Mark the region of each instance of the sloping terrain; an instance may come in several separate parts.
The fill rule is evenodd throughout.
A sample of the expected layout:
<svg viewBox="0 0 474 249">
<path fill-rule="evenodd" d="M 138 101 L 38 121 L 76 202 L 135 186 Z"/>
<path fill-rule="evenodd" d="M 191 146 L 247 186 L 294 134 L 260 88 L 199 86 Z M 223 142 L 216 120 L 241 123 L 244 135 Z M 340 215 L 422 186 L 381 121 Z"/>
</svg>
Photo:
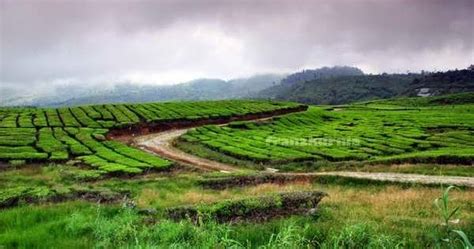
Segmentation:
<svg viewBox="0 0 474 249">
<path fill-rule="evenodd" d="M 24 92 L 20 93 L 13 91 L 8 95 L 8 89 L 0 88 L 0 100 L 0 105 L 6 105 L 10 106 L 21 105 L 27 105 L 54 107 L 94 104 L 121 103 L 136 103 L 166 101 L 216 100 L 245 98 L 275 84 L 278 84 L 285 75 L 275 74 L 262 74 L 244 78 L 240 78 L 228 80 L 204 78 L 190 81 L 173 85 L 158 85 L 152 84 L 136 85 L 129 83 L 117 83 L 111 86 L 83 85 L 68 85 L 55 87 L 51 87 L 47 94 L 36 96 L 31 96 Z"/>
<path fill-rule="evenodd" d="M 474 70 L 469 69 L 417 74 L 410 73 L 406 74 L 387 74 L 371 75 L 349 74 L 335 74 L 330 77 L 318 77 L 311 74 L 305 74 L 303 78 L 297 74 L 288 76 L 290 83 L 284 84 L 285 80 L 284 78 L 281 84 L 270 87 L 259 92 L 256 96 L 262 98 L 273 98 L 271 99 L 294 101 L 309 104 L 348 104 L 354 102 L 405 96 L 405 97 L 422 96 L 436 96 L 457 93 L 474 92 Z"/>
<path fill-rule="evenodd" d="M 352 102 L 359 101 L 382 98 L 388 98 L 396 96 L 407 89 L 410 83 L 419 76 L 415 74 L 389 74 L 385 75 L 368 75 L 346 76 L 337 76 L 329 78 L 320 78 L 312 80 L 302 81 L 287 85 L 281 84 L 261 91 L 257 96 L 261 98 L 270 98 L 280 100 L 286 100 L 299 102 L 309 104 L 347 104 Z"/>
<path fill-rule="evenodd" d="M 353 241 L 357 234 L 357 249 L 368 243 L 375 248 L 433 248 L 444 235 L 439 233 L 440 218 L 432 202 L 441 195 L 440 184 L 459 185 L 449 195 L 449 205 L 458 210 L 451 226 L 469 235 L 473 233 L 473 185 L 471 140 L 472 134 L 472 96 L 467 94 L 442 97 L 373 101 L 344 106 L 307 107 L 298 104 L 248 101 L 196 102 L 124 105 L 99 105 L 57 109 L 2 109 L 1 118 L 2 167 L 0 173 L 0 248 L 86 248 L 98 247 L 109 248 L 159 247 L 172 248 L 228 248 L 276 248 L 282 245 L 292 248 L 308 247 L 339 248 Z M 381 165 L 407 161 L 434 160 L 435 164 L 418 164 L 416 174 L 385 172 Z M 85 160 L 98 157 L 108 164 L 96 165 Z M 435 172 L 425 176 L 421 170 L 434 167 Z M 140 150 L 134 146 L 143 147 L 156 155 Z M 89 150 L 90 154 L 82 155 L 80 148 Z M 152 159 L 167 163 L 161 166 Z M 133 122 L 131 113 L 139 118 Z M 294 170 L 311 172 L 281 172 Z M 443 164 L 454 160 L 457 164 Z"/>
<path fill-rule="evenodd" d="M 414 80 L 402 94 L 406 96 L 434 96 L 457 93 L 470 92 L 474 92 L 474 71 L 471 67 L 470 69 L 459 70 L 455 70 L 444 72 L 438 72 L 425 75 Z"/>
<path fill-rule="evenodd" d="M 191 153 L 199 153 L 215 160 L 252 165 L 257 168 L 265 167 L 287 169 L 287 170 L 316 169 L 325 165 L 343 162 L 390 163 L 447 163 L 472 165 L 474 161 L 474 111 L 472 103 L 466 104 L 472 98 L 472 94 L 465 94 L 461 96 L 457 95 L 445 99 L 455 100 L 462 104 L 447 105 L 436 103 L 441 98 L 421 99 L 420 103 L 425 102 L 431 105 L 415 107 L 411 106 L 418 100 L 381 101 L 338 107 L 311 107 L 308 111 L 289 115 L 260 123 L 246 122 L 237 122 L 224 126 L 206 126 L 191 130 L 180 138 L 178 146 Z M 214 153 L 205 153 L 208 149 L 224 155 L 220 157 Z"/>
<path fill-rule="evenodd" d="M 133 174 L 155 169 L 165 169 L 171 166 L 171 162 L 130 147 L 118 142 L 105 140 L 108 134 L 116 134 L 120 131 L 132 136 L 136 134 L 145 133 L 157 128 L 162 129 L 172 128 L 177 125 L 207 122 L 214 123 L 229 120 L 250 119 L 254 115 L 271 115 L 279 111 L 288 112 L 300 110 L 301 106 L 297 104 L 260 101 L 221 101 L 219 102 L 195 102 L 97 105 L 52 109 L 30 108 L 0 108 L 0 161 L 16 164 L 27 162 L 65 162 L 74 158 L 73 163 L 89 165 L 103 173 L 124 173 Z"/>
<path fill-rule="evenodd" d="M 226 173 L 245 172 L 245 170 L 238 167 L 238 166 L 211 160 L 187 153 L 173 146 L 176 139 L 191 129 L 187 128 L 181 129 L 166 131 L 155 134 L 140 136 L 133 139 L 133 144 L 145 150 L 172 161 L 205 171 L 218 171 L 222 173 Z M 295 178 L 294 180 L 299 181 L 307 179 L 311 179 L 324 176 L 330 176 L 386 182 L 408 183 L 421 184 L 437 185 L 441 184 L 468 187 L 474 188 L 474 177 L 444 176 L 430 176 L 417 174 L 383 173 L 360 172 L 328 171 L 329 172 L 307 173 L 268 173 L 264 176 L 268 177 L 269 183 L 278 182 L 284 182 L 285 179 L 290 179 Z M 215 185 L 225 186 L 225 182 L 219 182 Z M 258 181 L 259 185 L 268 181 Z M 274 169 L 267 168 L 267 171 L 272 172 Z M 239 177 L 230 177 L 230 179 L 239 179 Z M 283 177 L 283 181 L 277 180 Z"/>
</svg>

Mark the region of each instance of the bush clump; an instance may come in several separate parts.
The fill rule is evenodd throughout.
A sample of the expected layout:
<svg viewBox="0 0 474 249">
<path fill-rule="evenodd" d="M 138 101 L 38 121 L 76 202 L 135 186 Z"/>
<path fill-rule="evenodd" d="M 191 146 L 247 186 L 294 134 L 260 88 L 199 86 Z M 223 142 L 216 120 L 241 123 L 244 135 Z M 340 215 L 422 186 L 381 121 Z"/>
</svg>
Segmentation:
<svg viewBox="0 0 474 249">
<path fill-rule="evenodd" d="M 194 221 L 201 219 L 211 219 L 220 222 L 236 222 L 243 220 L 263 221 L 274 217 L 293 214 L 299 214 L 307 212 L 312 209 L 316 208 L 321 199 L 328 194 L 318 191 L 302 191 L 300 192 L 293 192 L 281 193 L 253 198 L 223 201 L 209 205 L 193 206 L 187 206 L 172 208 L 167 210 L 168 217 L 174 220 L 190 219 Z"/>
</svg>

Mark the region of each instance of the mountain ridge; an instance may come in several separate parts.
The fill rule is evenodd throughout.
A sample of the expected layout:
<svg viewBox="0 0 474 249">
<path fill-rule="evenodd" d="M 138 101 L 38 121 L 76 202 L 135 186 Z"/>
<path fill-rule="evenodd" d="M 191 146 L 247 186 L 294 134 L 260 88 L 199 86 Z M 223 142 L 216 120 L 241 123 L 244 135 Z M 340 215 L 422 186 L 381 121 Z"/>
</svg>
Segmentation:
<svg viewBox="0 0 474 249">
<path fill-rule="evenodd" d="M 49 96 L 37 97 L 12 98 L 9 105 L 55 107 L 88 104 L 123 103 L 150 102 L 192 100 L 255 99 L 267 99 L 298 102 L 306 104 L 345 104 L 353 102 L 408 96 L 435 96 L 463 92 L 474 92 L 474 66 L 460 70 L 451 70 L 444 72 L 430 72 L 399 74 L 366 74 L 358 68 L 347 66 L 335 66 L 315 69 L 307 69 L 290 74 L 260 74 L 245 78 L 226 80 L 214 78 L 201 78 L 174 85 L 137 85 L 129 83 L 121 83 L 108 88 L 91 88 L 86 85 L 81 88 L 72 86 L 62 86 L 52 90 Z M 8 101 L 3 101 L 0 105 L 8 105 Z"/>
</svg>

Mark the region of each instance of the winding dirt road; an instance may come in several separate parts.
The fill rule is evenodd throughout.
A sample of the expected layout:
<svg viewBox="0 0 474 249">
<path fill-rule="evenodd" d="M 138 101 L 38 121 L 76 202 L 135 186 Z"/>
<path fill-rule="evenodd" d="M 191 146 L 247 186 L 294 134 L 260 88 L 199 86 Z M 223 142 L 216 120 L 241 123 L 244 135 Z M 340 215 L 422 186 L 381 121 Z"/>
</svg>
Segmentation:
<svg viewBox="0 0 474 249">
<path fill-rule="evenodd" d="M 135 137 L 132 142 L 137 146 L 145 150 L 156 154 L 164 158 L 206 171 L 217 171 L 229 173 L 243 171 L 243 170 L 231 165 L 226 164 L 195 156 L 180 150 L 173 146 L 173 141 L 180 136 L 187 132 L 190 128 L 170 130 L 158 133 Z M 390 173 L 353 172 L 342 171 L 328 172 L 302 173 L 277 173 L 272 169 L 267 169 L 267 171 L 277 174 L 290 175 L 321 176 L 336 176 L 348 178 L 366 179 L 371 180 L 392 182 L 407 183 L 432 184 L 454 185 L 474 188 L 474 177 L 444 176 L 438 176 L 414 174 Z"/>
<path fill-rule="evenodd" d="M 183 129 L 176 129 L 137 137 L 133 139 L 133 143 L 144 150 L 157 154 L 162 157 L 189 166 L 198 168 L 202 170 L 208 171 L 233 172 L 239 171 L 239 169 L 232 166 L 192 155 L 178 149 L 173 146 L 173 141 L 180 136 L 187 132 L 190 128 L 185 128 Z"/>
<path fill-rule="evenodd" d="M 425 175 L 417 174 L 394 173 L 374 172 L 359 172 L 337 171 L 331 172 L 303 173 L 300 174 L 311 176 L 311 175 L 318 176 L 322 176 L 326 175 L 331 176 L 336 176 L 348 178 L 363 179 L 388 182 L 409 183 L 413 183 L 435 185 L 441 184 L 446 186 L 453 185 L 458 186 L 469 187 L 474 188 L 474 177 L 446 176 Z M 290 175 L 298 175 L 298 173 L 287 173 Z M 288 174 L 286 173 L 280 173 L 283 174 Z"/>
</svg>

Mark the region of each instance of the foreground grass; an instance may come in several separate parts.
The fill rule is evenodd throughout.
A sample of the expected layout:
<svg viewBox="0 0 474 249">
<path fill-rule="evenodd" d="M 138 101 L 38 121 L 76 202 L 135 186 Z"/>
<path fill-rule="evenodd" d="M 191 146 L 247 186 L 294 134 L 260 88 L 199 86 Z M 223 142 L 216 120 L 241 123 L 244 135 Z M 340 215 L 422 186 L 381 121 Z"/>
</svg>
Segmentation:
<svg viewBox="0 0 474 249">
<path fill-rule="evenodd" d="M 136 179 L 112 179 L 95 182 L 93 184 L 115 188 L 126 185 L 135 193 L 130 201 L 112 205 L 100 205 L 81 201 L 18 207 L 0 211 L 0 247 L 11 248 L 145 248 L 153 247 L 164 248 L 214 248 L 218 247 L 253 248 L 294 248 L 301 247 L 338 248 L 342 247 L 349 248 L 420 248 L 433 247 L 440 242 L 440 217 L 433 205 L 433 200 L 441 195 L 442 189 L 435 187 L 405 187 L 387 184 L 381 185 L 355 184 L 320 184 L 309 182 L 297 182 L 284 185 L 266 184 L 248 187 L 227 189 L 222 191 L 203 189 L 195 185 L 194 175 L 172 178 L 157 175 Z M 322 200 L 317 214 L 276 219 L 266 223 L 219 224 L 208 222 L 195 225 L 187 221 L 175 222 L 165 219 L 160 211 L 167 207 L 185 204 L 209 203 L 283 191 L 288 192 L 302 190 L 321 190 L 329 193 L 329 197 Z M 460 189 L 452 192 L 450 204 L 454 207 L 460 206 L 462 212 L 456 217 L 461 221 L 454 227 L 463 230 L 471 237 L 474 233 L 474 191 L 470 189 Z M 154 208 L 158 210 L 157 215 L 146 216 L 136 214 L 139 208 Z M 138 208 L 128 208 L 133 201 Z"/>
<path fill-rule="evenodd" d="M 306 220 L 296 217 L 283 220 L 278 220 L 265 224 L 244 224 L 234 226 L 210 222 L 197 225 L 184 221 L 179 223 L 166 220 L 148 225 L 133 210 L 125 208 L 85 206 L 79 203 L 69 203 L 51 207 L 20 208 L 3 213 L 0 218 L 2 225 L 10 222 L 8 226 L 2 226 L 0 238 L 0 244 L 8 248 L 153 248 L 224 248 L 228 247 L 241 248 L 290 248 L 321 245 L 326 248 L 332 248 L 333 243 L 339 244 L 343 241 L 357 246 L 367 242 L 374 247 L 397 245 L 401 244 L 392 237 L 378 234 L 371 225 L 362 223 L 345 227 L 340 233 L 330 232 L 324 235 L 323 230 L 311 225 L 317 218 Z M 78 212 L 70 213 L 71 208 L 80 208 Z"/>
<path fill-rule="evenodd" d="M 71 221 L 73 214 L 78 212 L 91 215 L 92 218 L 96 208 L 93 204 L 87 203 L 66 203 L 62 204 L 37 206 L 26 206 L 0 211 L 0 247 L 11 248 L 69 248 L 72 246 L 78 248 L 86 248 L 92 246 L 94 242 L 91 240 L 92 236 L 78 236 L 67 231 L 66 228 Z"/>
</svg>

